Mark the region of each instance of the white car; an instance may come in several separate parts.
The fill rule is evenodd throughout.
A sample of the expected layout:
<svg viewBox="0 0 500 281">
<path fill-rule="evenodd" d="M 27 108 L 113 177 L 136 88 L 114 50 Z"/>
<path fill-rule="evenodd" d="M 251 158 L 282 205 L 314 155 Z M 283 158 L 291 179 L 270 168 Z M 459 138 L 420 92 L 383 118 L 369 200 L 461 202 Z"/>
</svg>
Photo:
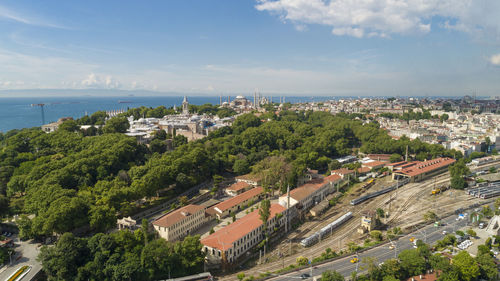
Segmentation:
<svg viewBox="0 0 500 281">
<path fill-rule="evenodd" d="M 445 231 L 444 229 L 442 232 L 442 235 L 446 235 L 447 233 L 446 229 Z"/>
</svg>

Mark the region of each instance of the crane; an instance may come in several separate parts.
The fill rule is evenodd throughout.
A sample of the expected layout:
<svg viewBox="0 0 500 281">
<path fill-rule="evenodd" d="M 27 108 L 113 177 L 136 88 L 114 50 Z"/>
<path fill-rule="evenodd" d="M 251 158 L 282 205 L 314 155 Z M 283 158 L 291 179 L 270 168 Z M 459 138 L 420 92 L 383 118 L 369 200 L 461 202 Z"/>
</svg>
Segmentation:
<svg viewBox="0 0 500 281">
<path fill-rule="evenodd" d="M 32 108 L 34 106 L 39 106 L 41 109 L 42 125 L 46 124 L 45 123 L 44 108 L 45 104 L 41 103 L 37 104 L 31 104 Z"/>
</svg>

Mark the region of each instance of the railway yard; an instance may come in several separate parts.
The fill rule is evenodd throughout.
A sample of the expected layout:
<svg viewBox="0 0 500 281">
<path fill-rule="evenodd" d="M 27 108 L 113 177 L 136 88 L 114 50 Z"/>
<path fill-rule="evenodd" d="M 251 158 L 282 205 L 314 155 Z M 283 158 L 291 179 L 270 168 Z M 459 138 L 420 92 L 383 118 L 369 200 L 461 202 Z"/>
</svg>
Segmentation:
<svg viewBox="0 0 500 281">
<path fill-rule="evenodd" d="M 351 242 L 362 244 L 370 235 L 366 233 L 362 234 L 357 231 L 361 224 L 361 215 L 369 211 L 373 212 L 380 207 L 388 216 L 380 219 L 383 224 L 382 230 L 398 227 L 404 232 L 414 231 L 416 226 L 424 222 L 424 214 L 430 210 L 440 217 L 444 217 L 454 213 L 457 209 L 475 204 L 481 205 L 484 199 L 468 195 L 465 191 L 441 188 L 449 185 L 449 173 L 446 172 L 416 183 L 408 183 L 392 191 L 388 192 L 355 205 L 351 205 L 351 201 L 365 195 L 383 190 L 396 183 L 390 176 L 376 179 L 375 183 L 368 188 L 363 188 L 366 183 L 360 183 L 353 186 L 341 198 L 337 204 L 318 217 L 307 220 L 284 238 L 280 244 L 272 246 L 262 258 L 262 264 L 258 264 L 259 259 L 250 259 L 245 265 L 240 267 L 239 271 L 244 273 L 248 276 L 252 275 L 257 276 L 262 273 L 275 271 L 294 263 L 297 257 L 302 256 L 311 259 L 318 256 L 329 247 L 334 251 L 346 250 L 347 244 Z M 319 242 L 305 248 L 299 243 L 349 212 L 353 213 L 352 217 L 336 228 L 331 231 L 331 235 L 324 235 Z M 483 170 L 493 166 L 499 167 L 500 160 L 475 167 L 470 170 Z M 234 275 L 221 276 L 220 280 L 234 280 Z M 437 194 L 433 194 L 437 187 L 443 190 Z"/>
</svg>

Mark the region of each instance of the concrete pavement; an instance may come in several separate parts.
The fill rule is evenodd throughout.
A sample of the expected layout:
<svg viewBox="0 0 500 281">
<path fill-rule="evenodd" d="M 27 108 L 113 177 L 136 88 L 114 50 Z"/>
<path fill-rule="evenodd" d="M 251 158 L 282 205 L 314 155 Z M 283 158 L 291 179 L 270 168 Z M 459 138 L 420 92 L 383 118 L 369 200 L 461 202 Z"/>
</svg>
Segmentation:
<svg viewBox="0 0 500 281">
<path fill-rule="evenodd" d="M 0 280 L 5 280 L 12 274 L 22 266 L 27 265 L 32 267 L 30 271 L 22 280 L 32 280 L 35 275 L 41 270 L 42 266 L 36 259 L 39 253 L 39 244 L 33 242 L 33 240 L 25 241 L 20 241 L 18 237 L 14 235 L 13 239 L 15 244 L 19 245 L 14 248 L 16 252 L 12 257 L 12 265 L 7 265 L 7 267 L 2 269 L 2 272 L 0 272 Z"/>
</svg>

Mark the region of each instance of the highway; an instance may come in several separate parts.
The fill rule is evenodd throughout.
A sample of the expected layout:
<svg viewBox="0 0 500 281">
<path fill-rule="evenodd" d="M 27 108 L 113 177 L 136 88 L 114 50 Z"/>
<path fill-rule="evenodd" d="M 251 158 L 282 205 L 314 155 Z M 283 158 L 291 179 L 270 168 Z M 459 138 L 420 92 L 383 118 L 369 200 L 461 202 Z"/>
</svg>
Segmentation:
<svg viewBox="0 0 500 281">
<path fill-rule="evenodd" d="M 431 245 L 445 236 L 441 233 L 445 230 L 449 233 L 453 233 L 460 228 L 466 226 L 466 220 L 464 219 L 456 221 L 457 215 L 453 215 L 441 220 L 444 224 L 443 226 L 435 227 L 432 225 L 426 226 L 407 235 L 401 237 L 397 240 L 393 240 L 396 246 L 393 250 L 389 249 L 389 244 L 385 244 L 371 249 L 361 253 L 358 256 L 360 262 L 356 264 L 351 263 L 350 260 L 356 255 L 353 255 L 329 262 L 324 264 L 283 275 L 274 277 L 270 279 L 276 281 L 280 280 L 301 279 L 301 275 L 305 273 L 309 274 L 311 276 L 317 276 L 327 270 L 334 270 L 347 277 L 350 276 L 352 271 L 364 272 L 361 268 L 363 265 L 363 258 L 367 257 L 371 257 L 375 258 L 377 263 L 381 263 L 389 259 L 394 258 L 397 254 L 403 250 L 413 248 L 413 244 L 409 241 L 410 237 L 414 237 L 423 241 Z M 312 280 L 312 278 L 308 278 L 308 280 Z"/>
</svg>

